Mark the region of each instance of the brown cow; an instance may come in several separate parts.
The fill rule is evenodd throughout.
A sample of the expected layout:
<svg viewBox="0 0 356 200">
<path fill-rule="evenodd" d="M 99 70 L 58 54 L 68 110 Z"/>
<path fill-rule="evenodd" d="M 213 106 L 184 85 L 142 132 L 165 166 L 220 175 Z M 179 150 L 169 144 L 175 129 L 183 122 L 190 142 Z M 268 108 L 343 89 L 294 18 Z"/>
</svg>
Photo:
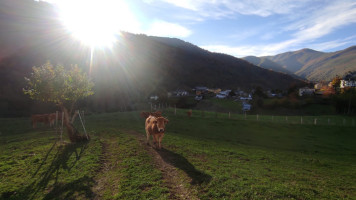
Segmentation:
<svg viewBox="0 0 356 200">
<path fill-rule="evenodd" d="M 55 124 L 56 117 L 56 113 L 52 113 L 47 117 L 49 117 L 49 121 L 50 127 L 53 127 Z M 58 116 L 57 120 L 60 121 L 62 121 L 62 112 L 58 112 Z"/>
<path fill-rule="evenodd" d="M 150 115 L 152 113 L 148 112 L 141 112 L 140 115 L 142 118 L 147 119 Z"/>
<path fill-rule="evenodd" d="M 192 110 L 190 109 L 187 113 L 188 117 L 191 117 L 192 115 Z"/>
<path fill-rule="evenodd" d="M 155 112 L 151 112 L 151 115 L 157 118 L 158 117 L 162 117 L 162 111 L 157 111 Z"/>
<path fill-rule="evenodd" d="M 162 116 L 162 112 L 161 111 L 158 111 L 154 112 L 141 112 L 140 115 L 142 118 L 147 119 L 149 116 L 160 117 Z"/>
<path fill-rule="evenodd" d="M 33 128 L 36 128 L 37 127 L 37 123 L 45 123 L 43 124 L 48 125 L 50 123 L 49 118 L 49 114 L 34 114 L 36 115 L 31 115 L 31 119 Z"/>
<path fill-rule="evenodd" d="M 154 146 L 159 149 L 161 149 L 161 142 L 163 138 L 165 129 L 165 125 L 169 122 L 169 120 L 163 117 L 158 117 L 150 116 L 146 119 L 145 124 L 145 128 L 147 139 L 147 144 L 149 144 L 149 139 L 151 134 L 153 138 L 153 140 Z"/>
</svg>

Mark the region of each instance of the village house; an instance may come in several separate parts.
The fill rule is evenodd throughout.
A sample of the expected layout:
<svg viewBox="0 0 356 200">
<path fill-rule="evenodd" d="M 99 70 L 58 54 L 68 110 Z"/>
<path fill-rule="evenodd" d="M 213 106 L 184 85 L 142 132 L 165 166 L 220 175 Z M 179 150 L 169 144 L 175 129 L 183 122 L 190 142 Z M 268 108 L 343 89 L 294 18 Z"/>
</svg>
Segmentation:
<svg viewBox="0 0 356 200">
<path fill-rule="evenodd" d="M 305 88 L 300 88 L 299 91 L 299 96 L 312 95 L 314 95 L 315 91 L 315 89 L 313 88 L 303 87 Z"/>
<path fill-rule="evenodd" d="M 222 99 L 228 97 L 231 91 L 232 90 L 227 90 L 219 92 L 216 96 L 216 98 Z"/>
<path fill-rule="evenodd" d="M 354 73 L 350 73 L 343 77 L 343 78 L 340 82 L 340 88 L 355 88 L 356 86 L 356 72 L 352 72 Z"/>
<path fill-rule="evenodd" d="M 243 102 L 242 105 L 242 110 L 245 111 L 250 111 L 252 107 L 252 105 L 245 102 Z"/>
<path fill-rule="evenodd" d="M 190 94 L 186 91 L 181 89 L 178 89 L 172 93 L 176 96 L 187 96 Z"/>
<path fill-rule="evenodd" d="M 208 88 L 207 87 L 200 86 L 196 87 L 194 87 L 196 88 L 192 90 L 195 90 L 196 95 L 202 95 L 208 92 Z"/>
</svg>

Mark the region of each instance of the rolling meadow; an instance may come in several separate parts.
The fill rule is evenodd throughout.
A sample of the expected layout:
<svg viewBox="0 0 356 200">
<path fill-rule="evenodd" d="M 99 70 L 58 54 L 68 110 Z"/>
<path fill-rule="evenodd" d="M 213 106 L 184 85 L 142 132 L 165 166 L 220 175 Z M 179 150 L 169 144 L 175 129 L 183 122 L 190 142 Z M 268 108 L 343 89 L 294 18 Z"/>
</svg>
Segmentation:
<svg viewBox="0 0 356 200">
<path fill-rule="evenodd" d="M 352 199 L 356 198 L 356 170 L 356 142 L 355 127 L 351 125 L 301 124 L 282 121 L 271 121 L 272 116 L 264 116 L 258 120 L 252 115 L 246 117 L 224 113 L 204 112 L 195 110 L 190 118 L 186 115 L 186 110 L 166 109 L 162 114 L 171 121 L 167 124 L 162 150 L 155 150 L 151 145 L 147 145 L 144 129 L 144 120 L 138 111 L 85 115 L 85 127 L 92 140 L 88 142 L 70 144 L 65 133 L 60 141 L 60 130 L 42 126 L 32 130 L 29 118 L 4 118 L 0 120 L 1 133 L 0 138 L 1 149 L 0 170 L 0 199 L 7 199 Z M 83 133 L 81 125 L 76 122 L 75 127 Z M 343 116 L 338 120 L 343 122 Z"/>
</svg>

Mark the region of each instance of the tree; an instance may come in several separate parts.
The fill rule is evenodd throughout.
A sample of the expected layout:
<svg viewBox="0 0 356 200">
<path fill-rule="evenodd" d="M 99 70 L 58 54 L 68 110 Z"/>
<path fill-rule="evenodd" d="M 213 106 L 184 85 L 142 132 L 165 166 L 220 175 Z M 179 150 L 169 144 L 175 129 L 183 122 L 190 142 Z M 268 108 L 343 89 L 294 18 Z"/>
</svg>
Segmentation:
<svg viewBox="0 0 356 200">
<path fill-rule="evenodd" d="M 49 61 L 40 67 L 33 67 L 33 72 L 29 78 L 24 77 L 27 83 L 27 88 L 22 91 L 33 99 L 45 102 L 54 102 L 64 113 L 64 122 L 71 142 L 75 142 L 86 139 L 78 134 L 78 132 L 72 124 L 77 113 L 73 114 L 75 105 L 78 100 L 94 94 L 92 90 L 94 83 L 89 80 L 85 73 L 82 72 L 78 66 L 74 65 L 67 68 L 61 65 L 53 66 Z"/>
<path fill-rule="evenodd" d="M 267 96 L 263 91 L 261 87 L 257 86 L 255 89 L 254 94 L 253 92 L 253 97 L 252 104 L 254 108 L 260 107 L 261 109 L 263 106 L 264 102 L 264 98 L 268 97 Z"/>
<path fill-rule="evenodd" d="M 341 79 L 337 74 L 336 77 L 335 76 L 331 82 L 331 84 L 334 89 L 336 93 L 339 93 Z"/>
</svg>

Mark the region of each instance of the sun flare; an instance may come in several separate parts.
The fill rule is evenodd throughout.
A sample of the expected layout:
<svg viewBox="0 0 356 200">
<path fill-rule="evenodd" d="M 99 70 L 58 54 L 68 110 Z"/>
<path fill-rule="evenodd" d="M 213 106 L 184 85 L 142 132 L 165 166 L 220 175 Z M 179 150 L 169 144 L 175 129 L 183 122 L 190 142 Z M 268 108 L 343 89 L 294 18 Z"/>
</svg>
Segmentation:
<svg viewBox="0 0 356 200">
<path fill-rule="evenodd" d="M 133 26 L 134 22 L 133 14 L 125 2 L 121 0 L 77 0 L 67 1 L 63 0 L 58 2 L 60 17 L 61 20 L 72 35 L 84 43 L 93 47 L 104 47 L 112 45 L 116 41 L 119 30 L 126 30 Z"/>
</svg>

